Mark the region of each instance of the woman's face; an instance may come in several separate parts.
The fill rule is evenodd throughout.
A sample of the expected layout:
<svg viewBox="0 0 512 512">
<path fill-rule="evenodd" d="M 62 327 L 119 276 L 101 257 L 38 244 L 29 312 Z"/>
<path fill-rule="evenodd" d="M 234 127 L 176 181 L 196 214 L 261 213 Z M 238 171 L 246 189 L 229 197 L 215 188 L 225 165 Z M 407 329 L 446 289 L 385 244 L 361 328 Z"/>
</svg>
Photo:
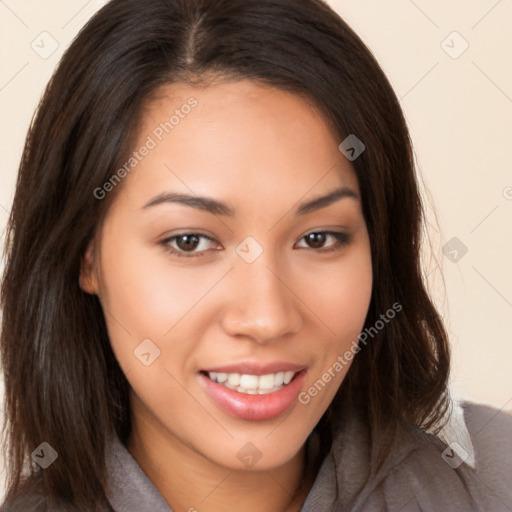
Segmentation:
<svg viewBox="0 0 512 512">
<path fill-rule="evenodd" d="M 369 306 L 372 284 L 370 244 L 362 212 L 358 182 L 350 164 L 338 149 L 340 142 L 316 110 L 299 96 L 246 80 L 213 84 L 203 89 L 182 84 L 170 86 L 146 108 L 131 159 L 113 182 L 95 193 L 99 197 L 121 187 L 95 242 L 88 251 L 81 275 L 81 288 L 100 297 L 113 350 L 131 386 L 134 428 L 148 432 L 168 445 L 232 469 L 274 469 L 294 457 L 331 402 L 351 364 L 344 354 L 354 348 Z"/>
</svg>

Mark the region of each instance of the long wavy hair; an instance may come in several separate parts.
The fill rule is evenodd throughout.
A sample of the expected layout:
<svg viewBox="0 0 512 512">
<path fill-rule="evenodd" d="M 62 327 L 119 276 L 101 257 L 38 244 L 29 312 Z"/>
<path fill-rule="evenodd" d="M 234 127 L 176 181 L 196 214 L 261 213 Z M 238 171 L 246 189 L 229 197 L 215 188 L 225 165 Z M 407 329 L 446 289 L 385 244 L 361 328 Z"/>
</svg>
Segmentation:
<svg viewBox="0 0 512 512">
<path fill-rule="evenodd" d="M 439 425 L 448 406 L 449 347 L 442 321 L 426 291 L 419 253 L 424 216 L 407 126 L 397 97 L 375 58 L 351 28 L 321 0 L 111 0 L 86 24 L 65 53 L 45 91 L 27 135 L 7 231 L 6 262 L 1 291 L 2 318 L 1 362 L 5 380 L 5 421 L 2 432 L 7 463 L 6 508 L 37 484 L 46 504 L 64 504 L 82 510 L 98 510 L 107 503 L 105 460 L 107 436 L 115 433 L 124 443 L 131 431 L 129 385 L 111 349 L 99 298 L 81 291 L 78 283 L 82 257 L 122 184 L 100 201 L 94 194 L 127 159 L 145 105 L 161 87 L 172 83 L 207 84 L 214 76 L 234 80 L 246 78 L 312 99 L 340 140 L 355 133 L 367 148 L 352 164 L 360 186 L 364 216 L 370 237 L 374 282 L 365 328 L 373 326 L 391 305 L 398 302 L 404 309 L 358 353 L 335 399 L 317 426 L 324 452 L 330 448 L 332 423 L 340 414 L 340 399 L 355 404 L 370 427 L 372 467 L 377 469 L 388 454 L 388 436 L 403 424 L 425 429 Z M 30 455 L 44 440 L 57 450 L 60 461 L 41 471 Z"/>
</svg>

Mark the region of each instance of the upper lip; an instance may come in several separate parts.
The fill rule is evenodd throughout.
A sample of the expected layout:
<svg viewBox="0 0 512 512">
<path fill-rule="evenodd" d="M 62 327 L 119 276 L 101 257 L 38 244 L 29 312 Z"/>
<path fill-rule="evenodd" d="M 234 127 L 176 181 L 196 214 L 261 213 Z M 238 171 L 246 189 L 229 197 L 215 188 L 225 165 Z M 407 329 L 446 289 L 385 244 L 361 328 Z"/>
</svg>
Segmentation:
<svg viewBox="0 0 512 512">
<path fill-rule="evenodd" d="M 280 372 L 292 371 L 296 373 L 306 368 L 306 366 L 304 365 L 287 362 L 276 361 L 268 363 L 254 362 L 249 361 L 245 362 L 235 363 L 203 369 L 202 371 L 210 373 L 212 372 L 219 373 L 234 373 L 252 375 L 258 375 L 258 376 L 277 373 Z"/>
</svg>

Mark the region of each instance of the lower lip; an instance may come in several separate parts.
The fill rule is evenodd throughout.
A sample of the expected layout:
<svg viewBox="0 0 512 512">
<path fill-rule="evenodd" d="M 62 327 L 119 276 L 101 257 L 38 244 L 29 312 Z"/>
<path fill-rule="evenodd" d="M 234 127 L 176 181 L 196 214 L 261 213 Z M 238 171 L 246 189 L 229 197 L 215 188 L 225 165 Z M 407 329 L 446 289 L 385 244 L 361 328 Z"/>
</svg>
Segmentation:
<svg viewBox="0 0 512 512">
<path fill-rule="evenodd" d="M 237 392 L 213 381 L 203 374 L 199 374 L 200 380 L 205 389 L 208 394 L 219 407 L 232 416 L 245 420 L 254 421 L 270 420 L 280 415 L 289 409 L 296 401 L 304 380 L 306 374 L 306 370 L 301 370 L 290 383 L 279 390 L 265 395 L 253 395 Z"/>
</svg>

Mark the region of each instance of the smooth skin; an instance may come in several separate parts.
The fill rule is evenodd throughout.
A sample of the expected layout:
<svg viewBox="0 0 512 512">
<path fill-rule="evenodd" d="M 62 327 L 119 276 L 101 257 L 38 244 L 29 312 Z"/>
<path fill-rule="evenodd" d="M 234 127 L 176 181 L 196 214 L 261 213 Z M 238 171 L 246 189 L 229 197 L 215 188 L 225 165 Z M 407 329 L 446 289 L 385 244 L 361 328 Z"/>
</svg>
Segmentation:
<svg viewBox="0 0 512 512">
<path fill-rule="evenodd" d="M 348 364 L 306 405 L 297 401 L 283 414 L 266 421 L 243 420 L 225 412 L 207 394 L 200 381 L 200 369 L 247 361 L 263 363 L 282 361 L 304 365 L 308 371 L 301 391 L 307 391 L 350 347 L 362 329 L 370 301 L 372 281 L 370 242 L 362 211 L 358 183 L 351 164 L 337 149 L 341 141 L 314 106 L 303 97 L 248 80 L 223 80 L 202 87 L 179 84 L 168 85 L 145 109 L 134 150 L 143 146 L 159 125 L 193 96 L 198 103 L 124 179 L 96 237 L 86 252 L 79 283 L 86 292 L 98 295 L 103 308 L 113 350 L 131 386 L 133 429 L 127 448 L 175 512 L 195 509 L 199 512 L 245 511 L 278 512 L 299 510 L 313 482 L 300 486 L 306 439 L 331 402 L 349 368 Z M 223 203 L 233 215 L 207 211 L 192 204 L 165 202 L 143 208 L 162 192 L 206 197 Z M 159 348 L 161 354 L 147 367 L 133 353 L 146 338 Z M 344 187 L 354 194 L 338 197 L 298 214 L 299 206 Z M 256 447 L 262 458 L 250 468 L 236 455 L 248 442 Z M 251 264 L 235 250 L 249 235 L 252 239 L 249 251 L 264 250 Z"/>
</svg>

